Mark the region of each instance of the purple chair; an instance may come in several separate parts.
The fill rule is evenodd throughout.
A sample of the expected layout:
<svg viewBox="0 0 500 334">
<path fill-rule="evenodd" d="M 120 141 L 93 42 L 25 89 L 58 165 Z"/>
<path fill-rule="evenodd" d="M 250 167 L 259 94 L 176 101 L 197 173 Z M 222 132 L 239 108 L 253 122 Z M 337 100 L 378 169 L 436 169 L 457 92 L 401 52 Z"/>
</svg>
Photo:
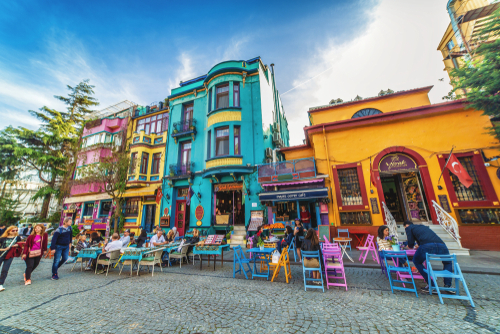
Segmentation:
<svg viewBox="0 0 500 334">
<path fill-rule="evenodd" d="M 346 291 L 348 290 L 343 262 L 342 252 L 341 248 L 337 245 L 325 245 L 322 251 L 323 255 L 325 275 L 327 288 L 328 290 L 330 286 L 336 286 L 345 287 Z M 335 283 L 330 281 L 331 280 L 335 280 Z"/>
</svg>

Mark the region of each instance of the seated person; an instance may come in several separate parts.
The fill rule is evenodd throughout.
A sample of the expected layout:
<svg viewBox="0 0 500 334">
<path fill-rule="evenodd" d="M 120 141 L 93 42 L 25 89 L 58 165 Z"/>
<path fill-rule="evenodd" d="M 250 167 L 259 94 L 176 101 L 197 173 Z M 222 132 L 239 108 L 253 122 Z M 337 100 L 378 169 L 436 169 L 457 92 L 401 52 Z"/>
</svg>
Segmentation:
<svg viewBox="0 0 500 334">
<path fill-rule="evenodd" d="M 89 247 L 90 246 L 86 239 L 86 235 L 85 234 L 81 234 L 79 238 L 77 243 L 76 248 L 75 247 L 77 253 L 81 251 L 81 250 Z"/>
<path fill-rule="evenodd" d="M 175 236 L 174 238 L 175 232 L 171 229 L 167 234 L 165 240 L 169 243 L 173 242 L 175 238 Z"/>
<path fill-rule="evenodd" d="M 378 232 L 377 240 L 378 248 L 379 251 L 388 250 L 392 250 L 392 246 L 389 241 L 384 238 L 389 237 L 389 230 L 388 226 L 384 225 L 379 227 Z"/>
<path fill-rule="evenodd" d="M 145 244 L 148 239 L 147 233 L 145 229 L 142 229 L 140 233 L 140 235 L 135 242 L 136 242 L 137 248 L 141 248 L 144 247 Z"/>
<path fill-rule="evenodd" d="M 285 237 L 284 239 L 277 243 L 277 249 L 281 254 L 281 251 L 284 247 L 289 246 L 290 246 L 294 237 L 294 234 L 292 229 L 290 226 L 286 226 Z"/>
<path fill-rule="evenodd" d="M 193 237 L 189 238 L 184 242 L 187 244 L 191 244 L 188 249 L 188 254 L 191 253 L 194 247 L 200 240 L 200 233 L 198 229 L 194 228 L 193 231 Z"/>
<path fill-rule="evenodd" d="M 163 236 L 163 230 L 159 229 L 153 237 L 152 235 L 150 242 L 150 246 L 153 247 L 161 246 L 167 244 L 167 242 Z"/>
<path fill-rule="evenodd" d="M 319 251 L 320 249 L 319 240 L 315 230 L 311 227 L 307 232 L 307 234 L 301 246 L 303 251 Z M 318 258 L 309 258 L 305 257 L 304 260 L 304 267 L 309 268 L 320 268 L 320 264 Z M 313 271 L 312 274 L 314 279 L 320 279 L 320 271 Z M 313 284 L 317 285 L 321 285 L 320 281 L 313 281 Z"/>
<path fill-rule="evenodd" d="M 173 226 L 175 227 L 172 227 L 172 229 L 174 232 L 174 240 L 179 237 L 179 234 L 177 230 L 177 227 Z"/>
<path fill-rule="evenodd" d="M 128 229 L 127 228 L 124 232 L 123 236 L 119 239 L 122 243 L 123 247 L 127 247 L 130 242 L 130 230 Z"/>
<path fill-rule="evenodd" d="M 119 250 L 124 247 L 122 247 L 122 243 L 119 241 L 120 237 L 118 233 L 114 233 L 111 238 L 111 242 L 106 242 L 104 247 L 102 249 L 102 253 L 106 253 L 108 254 L 101 255 L 99 256 L 99 260 L 104 260 L 102 259 L 110 258 L 110 252 L 117 250 Z M 98 273 L 102 273 L 105 271 L 103 270 L 102 270 Z M 95 262 L 92 264 L 95 265 Z"/>
<path fill-rule="evenodd" d="M 91 239 L 90 244 L 93 246 L 95 246 L 104 241 L 104 239 L 102 237 L 100 232 L 98 231 L 93 231 L 91 235 Z"/>
<path fill-rule="evenodd" d="M 131 233 L 130 235 L 130 239 L 129 246 L 137 244 L 136 243 L 136 242 L 135 238 L 134 233 Z"/>
</svg>

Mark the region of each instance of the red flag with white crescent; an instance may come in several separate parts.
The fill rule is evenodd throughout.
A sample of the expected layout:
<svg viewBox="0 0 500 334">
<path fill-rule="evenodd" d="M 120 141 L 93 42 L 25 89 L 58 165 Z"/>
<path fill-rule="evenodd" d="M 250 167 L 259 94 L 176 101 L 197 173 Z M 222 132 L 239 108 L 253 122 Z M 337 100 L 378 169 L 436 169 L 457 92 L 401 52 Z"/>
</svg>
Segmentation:
<svg viewBox="0 0 500 334">
<path fill-rule="evenodd" d="M 473 180 L 472 179 L 465 169 L 456 157 L 456 156 L 452 154 L 446 166 L 451 172 L 457 176 L 459 180 L 464 186 L 468 188 L 473 184 Z"/>
<path fill-rule="evenodd" d="M 156 199 L 156 203 L 159 204 L 160 204 L 161 200 L 163 196 L 161 187 L 160 186 L 157 190 Z"/>
</svg>

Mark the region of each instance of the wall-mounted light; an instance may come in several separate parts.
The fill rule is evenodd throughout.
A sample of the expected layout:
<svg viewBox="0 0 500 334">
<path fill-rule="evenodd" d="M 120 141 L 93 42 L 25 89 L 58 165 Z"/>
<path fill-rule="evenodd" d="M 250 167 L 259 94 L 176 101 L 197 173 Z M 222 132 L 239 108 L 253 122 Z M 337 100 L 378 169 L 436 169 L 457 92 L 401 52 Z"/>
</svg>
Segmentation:
<svg viewBox="0 0 500 334">
<path fill-rule="evenodd" d="M 169 200 L 170 198 L 169 194 L 167 192 L 166 197 L 166 199 Z"/>
<path fill-rule="evenodd" d="M 439 185 L 436 187 L 440 190 L 442 190 L 443 189 L 441 185 Z"/>
<path fill-rule="evenodd" d="M 199 199 L 201 199 L 202 196 L 200 192 L 197 193 Z"/>
<path fill-rule="evenodd" d="M 374 194 L 374 190 L 372 189 L 370 189 L 370 193 L 373 194 Z"/>
</svg>

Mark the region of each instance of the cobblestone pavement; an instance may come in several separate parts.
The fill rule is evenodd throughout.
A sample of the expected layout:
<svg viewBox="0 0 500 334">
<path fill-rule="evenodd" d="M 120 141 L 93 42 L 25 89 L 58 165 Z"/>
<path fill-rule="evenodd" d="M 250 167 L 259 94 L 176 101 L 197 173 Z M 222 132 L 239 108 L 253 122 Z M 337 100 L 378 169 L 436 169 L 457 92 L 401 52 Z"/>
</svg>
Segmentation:
<svg viewBox="0 0 500 334">
<path fill-rule="evenodd" d="M 139 276 L 118 275 L 118 269 L 110 271 L 109 275 L 95 275 L 91 272 L 70 271 L 71 265 L 61 267 L 59 281 L 50 280 L 50 260 L 44 260 L 33 275 L 33 286 L 24 286 L 22 276 L 25 262 L 15 259 L 5 285 L 6 290 L 0 293 L 0 333 L 253 333 L 368 333 L 500 333 L 500 281 L 497 276 L 466 274 L 466 279 L 476 304 L 475 310 L 467 303 L 447 299 L 442 306 L 437 297 L 421 294 L 416 298 L 414 294 L 403 292 L 392 294 L 387 280 L 380 270 L 352 268 L 345 269 L 350 291 L 332 287 L 324 293 L 319 290 L 304 291 L 301 266 L 292 266 L 293 279 L 287 285 L 282 274 L 276 283 L 264 279 L 246 280 L 240 275 L 232 279 L 232 263 L 225 262 L 222 269 L 218 261 L 216 272 L 204 262 L 204 270 L 199 270 L 199 264 L 178 266 L 155 271 L 154 278 L 144 270 Z"/>
</svg>

